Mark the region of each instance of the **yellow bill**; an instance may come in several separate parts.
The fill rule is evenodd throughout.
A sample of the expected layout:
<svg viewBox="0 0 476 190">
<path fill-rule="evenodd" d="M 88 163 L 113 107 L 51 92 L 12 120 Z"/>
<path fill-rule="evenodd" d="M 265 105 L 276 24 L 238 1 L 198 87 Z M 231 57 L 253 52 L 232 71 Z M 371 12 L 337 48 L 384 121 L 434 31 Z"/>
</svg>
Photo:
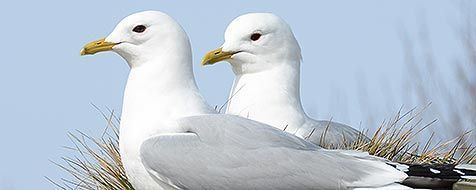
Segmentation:
<svg viewBox="0 0 476 190">
<path fill-rule="evenodd" d="M 202 61 L 202 65 L 209 65 L 225 60 L 230 59 L 234 52 L 226 52 L 222 51 L 222 48 L 218 48 L 209 52 L 203 57 Z"/>
<path fill-rule="evenodd" d="M 80 50 L 80 54 L 81 56 L 86 55 L 92 55 L 99 52 L 107 51 L 111 51 L 114 46 L 118 44 L 119 43 L 106 42 L 104 37 L 102 39 L 91 42 L 85 45 L 81 51 Z"/>
</svg>

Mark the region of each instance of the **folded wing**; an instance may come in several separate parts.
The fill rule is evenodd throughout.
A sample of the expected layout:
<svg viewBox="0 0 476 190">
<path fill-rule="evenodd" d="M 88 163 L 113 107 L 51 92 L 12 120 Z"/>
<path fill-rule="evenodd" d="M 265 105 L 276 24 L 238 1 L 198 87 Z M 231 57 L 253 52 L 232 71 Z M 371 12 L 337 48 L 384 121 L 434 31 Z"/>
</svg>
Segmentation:
<svg viewBox="0 0 476 190">
<path fill-rule="evenodd" d="M 361 141 L 366 142 L 370 139 L 361 132 L 347 125 L 336 122 L 325 120 L 315 120 L 309 119 L 308 122 L 301 126 L 296 132 L 288 131 L 297 135 L 313 143 L 318 145 L 322 145 L 326 147 L 340 147 L 345 144 L 350 144 L 357 141 Z"/>
<path fill-rule="evenodd" d="M 164 134 L 152 137 L 143 142 L 141 149 L 141 158 L 149 173 L 158 180 L 165 181 L 181 188 L 188 189 L 328 189 L 366 187 L 379 187 L 399 182 L 406 178 L 407 175 L 380 161 L 372 160 L 346 153 L 321 149 L 317 146 L 288 133 L 267 125 L 232 115 L 201 115 L 179 119 L 180 132 L 176 133 Z"/>
</svg>

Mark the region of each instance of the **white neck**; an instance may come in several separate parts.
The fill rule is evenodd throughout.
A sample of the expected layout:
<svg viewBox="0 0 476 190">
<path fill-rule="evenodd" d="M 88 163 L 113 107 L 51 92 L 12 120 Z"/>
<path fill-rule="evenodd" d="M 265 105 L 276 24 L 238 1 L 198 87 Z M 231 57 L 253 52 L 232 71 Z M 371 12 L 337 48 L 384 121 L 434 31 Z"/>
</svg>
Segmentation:
<svg viewBox="0 0 476 190">
<path fill-rule="evenodd" d="M 184 49 L 177 48 L 173 54 L 180 56 L 166 56 L 171 52 L 159 52 L 152 58 L 140 63 L 129 63 L 136 66 L 131 69 L 125 90 L 121 120 L 120 133 L 120 146 L 121 156 L 124 161 L 126 171 L 136 189 L 160 189 L 151 177 L 149 176 L 141 162 L 139 154 L 140 147 L 143 141 L 152 136 L 172 130 L 175 125 L 175 119 L 182 117 L 209 113 L 213 113 L 213 109 L 209 107 L 200 94 L 195 83 L 192 67 L 190 49 L 185 47 Z"/>
<path fill-rule="evenodd" d="M 275 64 L 276 66 L 271 69 L 253 73 L 237 74 L 234 83 L 230 96 L 230 100 L 227 106 L 227 113 L 230 114 L 238 115 L 262 122 L 273 126 L 282 129 L 287 126 L 288 130 L 299 126 L 305 121 L 307 117 L 302 107 L 300 97 L 300 61 L 296 60 L 291 64 Z"/>
<path fill-rule="evenodd" d="M 150 58 L 146 61 L 139 64 L 135 63 L 130 65 L 138 65 L 135 67 L 131 68 L 124 95 L 123 108 L 121 121 L 124 127 L 131 127 L 130 133 L 147 133 L 143 135 L 153 135 L 155 131 L 159 132 L 164 130 L 161 126 L 157 125 L 152 126 L 138 125 L 137 124 L 145 123 L 150 124 L 158 122 L 172 121 L 180 117 L 206 113 L 210 113 L 210 108 L 199 92 L 195 82 L 192 67 L 190 51 L 180 50 L 182 48 L 177 48 L 177 50 L 172 50 L 177 56 L 167 56 L 168 52 L 157 52 L 154 57 Z"/>
</svg>

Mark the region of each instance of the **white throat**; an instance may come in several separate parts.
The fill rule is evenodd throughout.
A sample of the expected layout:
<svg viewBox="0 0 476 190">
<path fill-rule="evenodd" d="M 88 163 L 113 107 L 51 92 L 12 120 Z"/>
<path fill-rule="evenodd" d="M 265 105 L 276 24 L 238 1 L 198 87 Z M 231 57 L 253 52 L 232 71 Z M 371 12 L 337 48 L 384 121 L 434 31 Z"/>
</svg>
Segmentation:
<svg viewBox="0 0 476 190">
<path fill-rule="evenodd" d="M 169 51 L 173 51 L 173 53 L 166 51 L 159 51 L 145 60 L 133 59 L 142 63 L 128 63 L 136 66 L 131 69 L 125 90 L 123 104 L 120 129 L 120 150 L 121 154 L 127 174 L 136 189 L 163 189 L 148 174 L 141 162 L 139 152 L 142 142 L 151 136 L 173 130 L 177 118 L 214 112 L 201 96 L 195 83 L 192 67 L 191 54 L 189 43 L 181 45 L 177 43 L 177 47 L 170 47 Z"/>
<path fill-rule="evenodd" d="M 241 74 L 237 73 L 230 95 L 230 100 L 227 106 L 227 113 L 242 116 L 254 120 L 262 122 L 281 129 L 286 127 L 287 131 L 293 131 L 304 123 L 307 117 L 302 107 L 300 97 L 300 60 L 282 60 L 293 63 L 277 64 L 271 69 L 265 70 L 258 72 Z"/>
</svg>

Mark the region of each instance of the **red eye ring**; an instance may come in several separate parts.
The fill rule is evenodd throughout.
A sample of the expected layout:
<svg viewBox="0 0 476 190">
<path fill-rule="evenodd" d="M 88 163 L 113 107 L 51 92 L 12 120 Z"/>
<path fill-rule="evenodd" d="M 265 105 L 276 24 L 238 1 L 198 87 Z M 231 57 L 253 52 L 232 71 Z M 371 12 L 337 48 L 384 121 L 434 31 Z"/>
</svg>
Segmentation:
<svg viewBox="0 0 476 190">
<path fill-rule="evenodd" d="M 250 38 L 252 41 L 256 41 L 259 40 L 262 35 L 259 33 L 253 33 L 250 37 Z"/>
</svg>

